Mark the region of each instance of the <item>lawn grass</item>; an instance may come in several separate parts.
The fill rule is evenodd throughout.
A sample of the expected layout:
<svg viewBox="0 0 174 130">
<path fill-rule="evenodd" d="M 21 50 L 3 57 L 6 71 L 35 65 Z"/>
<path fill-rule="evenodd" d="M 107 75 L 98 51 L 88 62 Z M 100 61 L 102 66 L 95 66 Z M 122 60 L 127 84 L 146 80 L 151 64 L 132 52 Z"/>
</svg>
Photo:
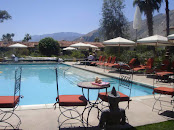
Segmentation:
<svg viewBox="0 0 174 130">
<path fill-rule="evenodd" d="M 126 129 L 129 130 L 174 130 L 174 120 L 169 120 L 171 121 L 167 121 L 159 123 L 152 124 L 148 125 L 140 126 L 132 128 Z"/>
</svg>

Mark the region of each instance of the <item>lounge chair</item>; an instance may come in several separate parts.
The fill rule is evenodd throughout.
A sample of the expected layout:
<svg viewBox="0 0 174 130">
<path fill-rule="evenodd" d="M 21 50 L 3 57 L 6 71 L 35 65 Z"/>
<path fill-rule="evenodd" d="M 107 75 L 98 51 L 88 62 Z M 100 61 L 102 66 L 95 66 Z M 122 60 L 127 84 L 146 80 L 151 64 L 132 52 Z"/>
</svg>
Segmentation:
<svg viewBox="0 0 174 130">
<path fill-rule="evenodd" d="M 128 64 L 120 63 L 116 63 L 111 65 L 107 65 L 110 67 L 114 67 L 121 70 L 120 71 L 123 69 L 124 70 L 129 70 L 134 68 L 134 63 L 136 62 L 136 58 L 132 58 Z"/>
<path fill-rule="evenodd" d="M 74 119 L 81 122 L 83 126 L 84 124 L 83 119 L 80 117 L 84 114 L 79 112 L 78 112 L 76 108 L 79 106 L 83 106 L 86 107 L 87 103 L 87 99 L 82 95 L 59 95 L 58 77 L 58 72 L 57 67 L 55 70 L 56 74 L 56 78 L 57 92 L 56 103 L 54 104 L 56 108 L 56 105 L 58 102 L 59 106 L 60 113 L 58 117 L 58 122 L 59 130 L 63 124 L 67 121 L 72 120 L 70 119 Z M 61 122 L 60 120 L 62 119 L 66 119 L 65 120 Z M 63 116 L 64 116 L 64 118 L 60 118 Z M 71 114 L 74 113 L 75 115 Z"/>
<path fill-rule="evenodd" d="M 170 61 L 167 59 L 163 60 L 163 61 L 160 68 L 158 69 L 154 69 L 155 73 L 156 72 L 168 71 L 170 68 Z"/>
<path fill-rule="evenodd" d="M 160 79 L 164 81 L 168 80 L 167 81 L 168 83 L 169 79 L 169 76 L 174 75 L 174 60 L 171 65 L 171 69 L 168 71 L 163 70 L 165 71 L 156 71 L 158 72 L 155 71 L 156 78 L 159 80 Z"/>
<path fill-rule="evenodd" d="M 100 65 L 100 64 L 105 62 L 105 58 L 107 57 L 103 56 L 101 61 L 96 63 L 96 65 Z"/>
<path fill-rule="evenodd" d="M 111 62 L 111 57 L 112 59 L 111 55 L 109 58 L 108 56 L 107 63 L 104 62 L 99 64 L 100 65 L 105 65 Z"/>
<path fill-rule="evenodd" d="M 133 70 L 135 72 L 142 70 L 148 70 L 146 71 L 151 70 L 152 70 L 154 59 L 153 58 L 149 58 L 147 61 L 147 64 L 145 65 L 141 65 L 137 67 L 134 67 Z"/>
<path fill-rule="evenodd" d="M 3 129 L 11 129 L 12 126 L 12 129 L 19 129 L 20 123 L 21 125 L 21 120 L 19 116 L 14 112 L 17 107 L 18 107 L 20 100 L 20 99 L 22 96 L 20 95 L 21 85 L 21 79 L 22 67 L 21 67 L 15 70 L 15 80 L 14 95 L 12 96 L 0 96 L 0 123 L 6 124 L 8 124 L 4 126 L 5 128 Z M 10 118 L 14 116 L 12 115 L 16 116 L 19 121 L 16 125 L 11 124 L 14 122 L 9 121 Z"/>
<path fill-rule="evenodd" d="M 93 65 L 96 65 L 97 62 L 92 62 L 89 64 Z M 102 59 L 102 55 L 101 57 L 100 55 L 98 63 L 99 61 L 100 63 Z"/>
<path fill-rule="evenodd" d="M 112 59 L 110 63 L 106 63 L 105 66 L 111 66 L 115 63 L 116 57 L 112 57 Z"/>
</svg>

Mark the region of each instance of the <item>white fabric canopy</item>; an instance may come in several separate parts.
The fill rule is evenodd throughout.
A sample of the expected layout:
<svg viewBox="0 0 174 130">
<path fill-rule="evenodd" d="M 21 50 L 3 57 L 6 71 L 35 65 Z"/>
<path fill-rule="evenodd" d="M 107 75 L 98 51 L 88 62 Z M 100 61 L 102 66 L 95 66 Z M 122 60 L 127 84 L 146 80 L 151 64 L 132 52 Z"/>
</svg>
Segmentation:
<svg viewBox="0 0 174 130">
<path fill-rule="evenodd" d="M 116 37 L 118 38 L 111 39 L 103 42 L 104 45 L 107 46 L 126 46 L 124 47 L 130 46 L 134 46 L 135 44 L 136 43 L 130 40 L 125 39 L 121 37 Z"/>
<path fill-rule="evenodd" d="M 12 45 L 8 46 L 11 48 L 27 48 L 27 46 L 19 43 L 17 43 Z"/>
<path fill-rule="evenodd" d="M 174 40 L 174 34 L 172 34 L 168 36 L 168 40 L 169 39 L 172 40 L 170 39 Z"/>
<path fill-rule="evenodd" d="M 75 48 L 71 47 L 67 47 L 62 50 L 75 50 Z"/>
<path fill-rule="evenodd" d="M 152 36 L 144 38 L 137 40 L 137 44 L 139 45 L 143 45 L 158 46 L 169 46 L 173 45 L 169 43 L 167 37 L 162 36 L 158 35 L 153 35 L 155 36 Z"/>
<path fill-rule="evenodd" d="M 99 48 L 97 46 L 89 44 L 86 45 L 88 45 L 92 48 Z"/>
<path fill-rule="evenodd" d="M 80 43 L 76 43 L 69 46 L 72 47 L 80 49 L 86 49 L 90 48 L 90 45 L 88 44 L 84 44 L 86 43 L 78 42 Z"/>
<path fill-rule="evenodd" d="M 134 29 L 138 29 L 141 28 L 142 19 L 141 18 L 141 13 L 139 7 L 140 6 L 137 6 L 134 16 L 133 27 Z"/>
</svg>

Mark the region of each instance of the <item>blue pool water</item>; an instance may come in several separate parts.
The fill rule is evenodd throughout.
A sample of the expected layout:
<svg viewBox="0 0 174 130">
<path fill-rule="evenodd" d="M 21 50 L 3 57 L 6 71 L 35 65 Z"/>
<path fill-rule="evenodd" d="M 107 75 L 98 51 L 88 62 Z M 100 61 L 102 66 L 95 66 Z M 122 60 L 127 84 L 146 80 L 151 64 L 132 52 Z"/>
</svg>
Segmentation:
<svg viewBox="0 0 174 130">
<path fill-rule="evenodd" d="M 57 67 L 59 68 L 59 88 L 60 94 L 82 94 L 82 92 L 81 88 L 77 87 L 77 83 L 84 81 L 94 81 L 95 77 L 99 77 L 100 78 L 104 81 L 106 82 L 110 82 L 111 86 L 108 90 L 109 91 L 110 91 L 112 86 L 115 86 L 117 90 L 118 82 L 118 81 L 119 80 L 94 73 L 93 73 L 72 67 L 66 65 L 60 64 L 62 65 L 54 64 L 29 64 L 27 65 L 21 65 L 23 69 L 22 73 L 21 88 L 21 94 L 25 97 L 20 101 L 20 105 L 42 104 L 44 104 L 55 103 L 55 99 L 57 95 L 56 84 L 56 78 L 54 68 Z M 15 68 L 20 65 L 1 65 L 0 66 L 0 71 L 3 71 L 0 75 L 0 94 L 1 96 L 6 95 L 13 95 L 14 89 L 14 74 Z M 131 96 L 133 97 L 136 96 L 140 96 L 151 95 L 152 93 L 152 89 L 135 84 L 133 84 Z M 91 92 L 90 90 L 90 100 L 95 100 L 97 96 L 97 92 L 96 90 L 92 90 Z M 129 92 L 125 89 L 123 87 L 120 91 L 125 93 L 126 95 Z"/>
</svg>

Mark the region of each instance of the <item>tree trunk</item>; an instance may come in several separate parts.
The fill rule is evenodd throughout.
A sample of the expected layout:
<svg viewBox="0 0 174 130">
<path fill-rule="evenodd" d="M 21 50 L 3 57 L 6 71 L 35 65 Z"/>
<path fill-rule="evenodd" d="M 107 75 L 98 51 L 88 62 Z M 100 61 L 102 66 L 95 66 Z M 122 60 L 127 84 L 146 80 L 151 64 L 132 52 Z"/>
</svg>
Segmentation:
<svg viewBox="0 0 174 130">
<path fill-rule="evenodd" d="M 152 36 L 153 34 L 153 18 L 152 14 L 151 7 L 148 6 L 148 8 L 146 14 L 147 20 L 148 32 L 149 36 Z"/>
<path fill-rule="evenodd" d="M 168 5 L 168 3 L 169 5 L 168 0 L 165 0 L 166 4 L 166 36 L 170 35 L 169 34 L 169 10 Z"/>
</svg>

